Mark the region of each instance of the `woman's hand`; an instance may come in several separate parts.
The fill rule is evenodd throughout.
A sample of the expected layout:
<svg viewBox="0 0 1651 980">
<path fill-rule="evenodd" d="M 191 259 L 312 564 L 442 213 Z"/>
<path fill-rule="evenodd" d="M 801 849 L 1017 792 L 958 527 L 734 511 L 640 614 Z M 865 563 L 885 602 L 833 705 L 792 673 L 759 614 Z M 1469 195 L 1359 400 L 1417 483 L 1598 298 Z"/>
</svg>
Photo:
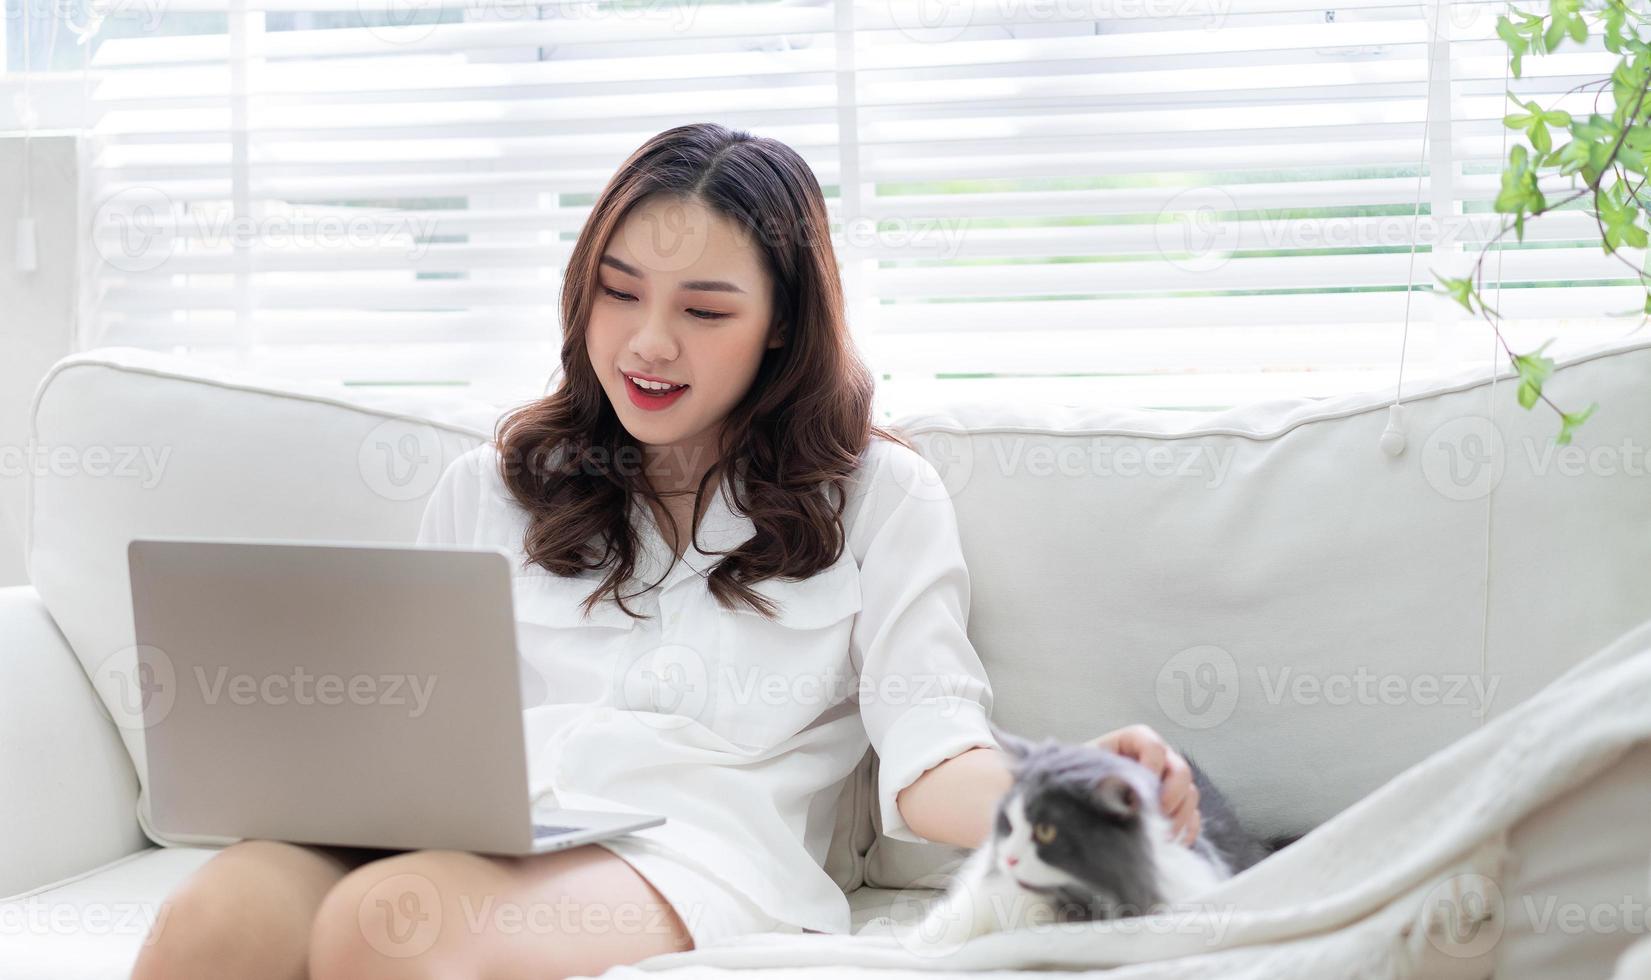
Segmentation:
<svg viewBox="0 0 1651 980">
<path fill-rule="evenodd" d="M 1144 724 L 1136 724 L 1119 729 L 1100 736 L 1088 743 L 1134 759 L 1159 775 L 1161 783 L 1161 807 L 1172 823 L 1176 836 L 1189 846 L 1197 839 L 1201 824 L 1199 809 L 1199 793 L 1193 782 L 1191 770 L 1184 757 L 1167 744 L 1156 731 Z"/>
</svg>

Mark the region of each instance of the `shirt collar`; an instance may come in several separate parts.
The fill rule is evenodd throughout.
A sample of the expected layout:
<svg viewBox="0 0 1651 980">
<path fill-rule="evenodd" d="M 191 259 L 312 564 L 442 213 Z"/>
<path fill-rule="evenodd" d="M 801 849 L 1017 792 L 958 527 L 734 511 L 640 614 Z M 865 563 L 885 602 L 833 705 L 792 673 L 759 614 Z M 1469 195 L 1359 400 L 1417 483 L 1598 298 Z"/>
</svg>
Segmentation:
<svg viewBox="0 0 1651 980">
<path fill-rule="evenodd" d="M 711 498 L 707 504 L 698 529 L 662 586 L 668 586 L 687 574 L 707 575 L 724 556 L 715 552 L 730 552 L 756 535 L 754 522 L 734 505 L 732 485 L 737 485 L 742 493 L 745 486 L 743 479 L 731 474 L 714 490 L 707 491 Z M 633 497 L 631 505 L 631 523 L 639 542 L 638 577 L 643 584 L 653 583 L 670 566 L 674 557 L 666 543 L 651 510 L 640 497 Z"/>
</svg>

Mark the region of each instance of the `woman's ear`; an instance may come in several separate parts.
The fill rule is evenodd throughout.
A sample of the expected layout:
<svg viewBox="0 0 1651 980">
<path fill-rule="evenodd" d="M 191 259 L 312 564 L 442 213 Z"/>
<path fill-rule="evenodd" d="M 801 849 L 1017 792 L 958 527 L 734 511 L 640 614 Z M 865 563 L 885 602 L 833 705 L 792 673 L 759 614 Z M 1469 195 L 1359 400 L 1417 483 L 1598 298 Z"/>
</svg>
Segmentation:
<svg viewBox="0 0 1651 980">
<path fill-rule="evenodd" d="M 767 347 L 771 349 L 782 347 L 785 345 L 788 333 L 786 323 L 777 320 L 775 324 L 771 330 Z"/>
</svg>

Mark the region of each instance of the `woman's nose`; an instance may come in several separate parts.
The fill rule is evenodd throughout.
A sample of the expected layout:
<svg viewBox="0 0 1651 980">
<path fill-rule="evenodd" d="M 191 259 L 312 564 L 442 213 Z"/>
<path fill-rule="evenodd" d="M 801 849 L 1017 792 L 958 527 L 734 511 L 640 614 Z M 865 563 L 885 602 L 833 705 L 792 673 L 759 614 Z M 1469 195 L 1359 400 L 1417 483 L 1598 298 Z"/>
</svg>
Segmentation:
<svg viewBox="0 0 1651 980">
<path fill-rule="evenodd" d="M 669 309 L 649 309 L 642 312 L 642 322 L 631 336 L 631 351 L 652 365 L 676 359 L 677 354 L 677 342 L 670 321 L 672 314 Z"/>
<path fill-rule="evenodd" d="M 639 358 L 651 365 L 659 365 L 674 359 L 676 355 L 676 346 L 670 332 L 663 325 L 650 323 L 642 326 L 632 338 L 630 345 L 632 352 Z"/>
</svg>

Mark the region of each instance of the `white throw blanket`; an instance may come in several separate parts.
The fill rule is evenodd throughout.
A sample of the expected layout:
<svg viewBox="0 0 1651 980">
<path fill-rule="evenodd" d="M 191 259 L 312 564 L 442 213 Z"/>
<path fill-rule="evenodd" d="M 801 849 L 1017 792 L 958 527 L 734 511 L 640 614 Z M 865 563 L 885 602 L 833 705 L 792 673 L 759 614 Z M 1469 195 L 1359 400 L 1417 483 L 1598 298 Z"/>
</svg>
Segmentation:
<svg viewBox="0 0 1651 980">
<path fill-rule="evenodd" d="M 1282 852 L 1218 887 L 1184 910 L 1114 922 L 1043 924 L 941 948 L 898 937 L 887 919 L 872 920 L 853 936 L 767 934 L 733 938 L 684 953 L 662 955 L 605 972 L 603 980 L 642 980 L 655 971 L 671 970 L 672 980 L 727 979 L 738 968 L 738 980 L 863 977 L 879 980 L 934 980 L 936 972 L 1032 978 L 1035 970 L 1093 971 L 1109 980 L 1202 978 L 1479 977 L 1489 974 L 1495 945 L 1484 938 L 1502 924 L 1482 916 L 1502 877 L 1507 831 L 1526 814 L 1606 768 L 1635 744 L 1651 738 L 1651 621 L 1645 622 L 1569 671 L 1529 700 L 1412 767 Z M 1651 940 L 1643 940 L 1618 966 L 1622 980 L 1651 965 Z"/>
</svg>

